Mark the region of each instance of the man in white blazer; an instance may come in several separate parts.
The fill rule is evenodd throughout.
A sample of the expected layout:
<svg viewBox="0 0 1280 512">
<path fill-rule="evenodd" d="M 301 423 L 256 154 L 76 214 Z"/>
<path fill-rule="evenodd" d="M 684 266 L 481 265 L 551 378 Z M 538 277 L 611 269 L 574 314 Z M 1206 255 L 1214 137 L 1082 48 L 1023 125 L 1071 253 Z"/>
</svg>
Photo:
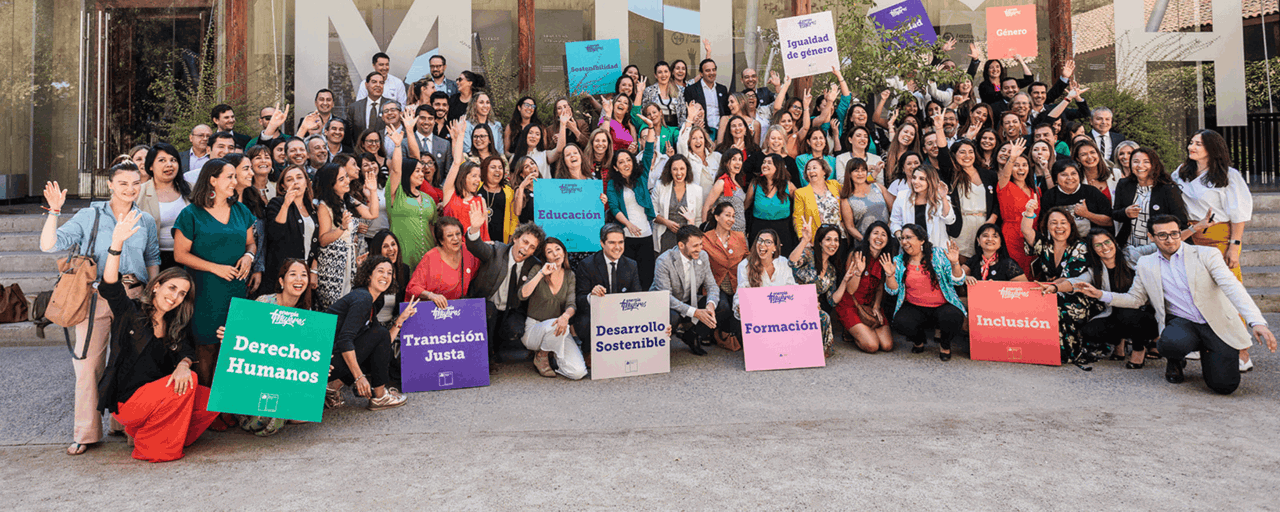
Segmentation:
<svg viewBox="0 0 1280 512">
<path fill-rule="evenodd" d="M 1139 259 L 1133 284 L 1128 293 L 1105 292 L 1086 284 L 1077 288 L 1080 292 L 1118 307 L 1137 308 L 1151 301 L 1161 332 L 1159 351 L 1167 359 L 1166 378 L 1170 383 L 1182 383 L 1186 354 L 1201 350 L 1203 375 L 1207 386 L 1218 394 L 1231 394 L 1239 385 L 1238 353 L 1252 344 L 1251 335 L 1240 320 L 1242 316 L 1254 335 L 1274 353 L 1277 343 L 1261 313 L 1241 283 L 1232 274 L 1219 250 L 1212 247 L 1184 244 L 1181 239 L 1179 222 L 1172 215 L 1160 215 L 1151 220 L 1149 234 L 1159 251 Z"/>
<path fill-rule="evenodd" d="M 670 291 L 670 319 L 674 337 L 680 337 L 695 355 L 706 355 L 707 351 L 701 347 L 704 341 L 708 344 L 716 325 L 716 311 L 719 298 L 719 290 L 711 270 L 709 258 L 702 250 L 704 233 L 692 225 L 684 225 L 676 232 L 677 246 L 659 255 L 655 263 L 655 276 L 651 291 Z"/>
</svg>

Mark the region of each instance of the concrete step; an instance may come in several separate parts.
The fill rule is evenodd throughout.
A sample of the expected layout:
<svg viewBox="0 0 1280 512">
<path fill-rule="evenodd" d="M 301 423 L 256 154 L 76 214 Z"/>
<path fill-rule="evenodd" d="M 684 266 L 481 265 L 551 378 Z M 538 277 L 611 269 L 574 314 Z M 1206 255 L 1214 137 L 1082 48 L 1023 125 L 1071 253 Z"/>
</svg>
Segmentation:
<svg viewBox="0 0 1280 512">
<path fill-rule="evenodd" d="M 14 251 L 12 252 L 0 252 L 0 257 L 4 262 L 0 269 L 11 272 L 45 272 L 56 271 L 57 260 L 65 256 L 66 252 L 46 253 L 39 251 Z"/>
<path fill-rule="evenodd" d="M 32 295 L 45 291 L 51 291 L 57 279 L 58 273 L 54 270 L 42 272 L 0 272 L 0 285 L 7 286 L 14 283 L 18 283 L 25 294 Z"/>
<path fill-rule="evenodd" d="M 0 232 L 0 250 L 9 251 L 39 251 L 39 243 L 40 231 L 29 231 L 27 232 Z"/>
<path fill-rule="evenodd" d="M 1247 228 L 1269 228 L 1280 227 L 1280 210 L 1270 209 L 1260 210 L 1256 206 L 1252 213 L 1251 220 L 1247 223 Z"/>
<path fill-rule="evenodd" d="M 1253 199 L 1253 207 L 1255 210 L 1280 210 L 1280 193 L 1256 193 L 1251 194 Z"/>
<path fill-rule="evenodd" d="M 18 322 L 20 323 L 0 324 L 0 347 L 43 346 L 66 346 L 66 341 L 62 327 L 52 324 L 45 328 L 46 338 L 39 338 L 35 325 L 30 322 Z M 73 340 L 75 335 L 74 329 L 69 329 L 69 333 Z"/>
<path fill-rule="evenodd" d="M 1246 249 L 1251 245 L 1261 245 L 1280 244 L 1280 227 L 1263 228 L 1254 226 L 1251 224 L 1247 226 L 1243 239 Z"/>
<path fill-rule="evenodd" d="M 1280 244 L 1245 244 L 1244 248 L 1241 254 L 1241 266 L 1257 266 L 1280 265 Z"/>
<path fill-rule="evenodd" d="M 45 222 L 46 216 L 42 214 L 8 214 L 6 215 L 0 215 L 0 233 L 27 232 L 38 232 L 43 229 Z M 66 223 L 74 214 L 70 212 L 64 211 L 64 213 L 58 217 L 58 225 L 60 226 Z"/>
<path fill-rule="evenodd" d="M 1261 288 L 1280 287 L 1280 266 L 1248 266 L 1242 267 L 1243 281 L 1247 288 Z"/>
<path fill-rule="evenodd" d="M 1247 289 L 1249 293 L 1260 310 L 1265 313 L 1280 313 L 1280 287 L 1256 287 Z"/>
</svg>

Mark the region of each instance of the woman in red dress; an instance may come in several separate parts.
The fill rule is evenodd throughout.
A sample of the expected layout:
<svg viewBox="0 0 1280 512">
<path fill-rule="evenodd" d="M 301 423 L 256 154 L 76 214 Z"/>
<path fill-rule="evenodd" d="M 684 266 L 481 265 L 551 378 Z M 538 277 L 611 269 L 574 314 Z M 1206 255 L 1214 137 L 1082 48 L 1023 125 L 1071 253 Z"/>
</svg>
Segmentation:
<svg viewBox="0 0 1280 512">
<path fill-rule="evenodd" d="M 842 284 L 833 294 L 832 298 L 836 303 L 836 313 L 840 321 L 860 349 L 869 353 L 880 351 L 892 351 L 894 346 L 893 339 L 889 324 L 881 306 L 881 301 L 884 294 L 884 271 L 879 261 L 881 253 L 888 249 L 891 241 L 888 225 L 883 221 L 876 221 L 868 227 L 863 239 L 850 254 L 846 273 Z"/>
<path fill-rule="evenodd" d="M 465 230 L 461 222 L 455 218 L 446 216 L 438 219 L 434 228 L 439 245 L 427 252 L 414 271 L 406 290 L 406 297 L 416 297 L 434 302 L 441 309 L 448 307 L 447 301 L 460 299 L 464 297 L 479 266 L 479 260 L 466 249 L 464 241 Z"/>
<path fill-rule="evenodd" d="M 1038 207 L 1039 191 L 1035 188 L 1028 158 L 1018 158 L 1026 147 L 1024 139 L 1019 138 L 1011 144 L 1012 155 L 1004 166 L 1000 168 L 997 187 L 997 200 L 1000 210 L 1001 230 L 1009 256 L 1016 261 L 1026 275 L 1030 275 L 1030 266 L 1033 258 L 1026 251 L 1026 244 L 1021 231 L 1021 223 L 1028 202 L 1037 199 L 1036 215 L 1039 211 Z"/>
</svg>

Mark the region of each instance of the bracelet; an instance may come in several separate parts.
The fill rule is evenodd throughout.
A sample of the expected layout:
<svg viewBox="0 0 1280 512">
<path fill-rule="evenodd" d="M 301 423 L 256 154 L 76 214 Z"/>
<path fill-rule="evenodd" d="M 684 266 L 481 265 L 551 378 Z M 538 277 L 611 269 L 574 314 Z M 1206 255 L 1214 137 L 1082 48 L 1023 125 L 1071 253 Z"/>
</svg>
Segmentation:
<svg viewBox="0 0 1280 512">
<path fill-rule="evenodd" d="M 253 252 L 247 252 L 243 255 L 245 256 L 249 256 L 251 259 L 252 260 L 256 260 L 256 256 L 255 255 Z"/>
<path fill-rule="evenodd" d="M 108 248 L 107 253 L 111 256 L 119 256 L 122 254 L 122 250 L 115 250 Z"/>
<path fill-rule="evenodd" d="M 363 375 L 361 375 L 361 376 L 355 379 L 354 378 L 353 384 L 363 379 L 367 381 L 367 376 Z"/>
<path fill-rule="evenodd" d="M 1023 213 L 1023 217 L 1029 219 L 1034 219 L 1038 216 L 1035 214 L 1028 215 L 1025 213 Z"/>
</svg>

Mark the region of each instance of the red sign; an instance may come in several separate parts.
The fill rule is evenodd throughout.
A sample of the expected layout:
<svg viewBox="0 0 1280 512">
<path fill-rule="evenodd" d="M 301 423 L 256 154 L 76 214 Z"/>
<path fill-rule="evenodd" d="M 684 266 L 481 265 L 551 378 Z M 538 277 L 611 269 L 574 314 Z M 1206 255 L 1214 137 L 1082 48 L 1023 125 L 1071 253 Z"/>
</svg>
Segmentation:
<svg viewBox="0 0 1280 512">
<path fill-rule="evenodd" d="M 998 59 L 1009 58 L 1019 55 L 1026 57 L 1036 56 L 1038 50 L 1037 39 L 1036 6 L 1032 5 L 989 7 L 986 12 L 987 36 L 987 53 L 989 59 Z"/>
<path fill-rule="evenodd" d="M 1061 360 L 1056 295 L 1043 295 L 1035 283 L 983 281 L 968 286 L 970 358 L 976 360 L 1027 363 L 1059 366 Z"/>
</svg>

